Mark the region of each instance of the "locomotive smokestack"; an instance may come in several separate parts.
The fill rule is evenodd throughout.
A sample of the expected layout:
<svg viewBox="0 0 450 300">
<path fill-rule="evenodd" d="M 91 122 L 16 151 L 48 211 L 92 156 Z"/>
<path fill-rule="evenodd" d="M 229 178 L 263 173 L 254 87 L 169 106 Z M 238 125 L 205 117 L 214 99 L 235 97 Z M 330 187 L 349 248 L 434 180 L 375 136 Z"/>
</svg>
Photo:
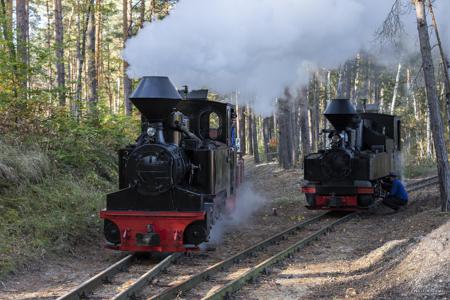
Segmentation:
<svg viewBox="0 0 450 300">
<path fill-rule="evenodd" d="M 144 76 L 141 80 L 136 88 L 130 97 L 130 101 L 134 104 L 141 113 L 148 118 L 149 113 L 155 110 L 155 106 L 152 100 L 157 100 L 178 101 L 182 99 L 180 95 L 168 77 L 164 76 Z"/>
<path fill-rule="evenodd" d="M 351 103 L 349 99 L 332 99 L 325 110 L 324 115 L 336 130 L 341 131 L 345 130 L 348 127 L 354 127 L 357 125 L 359 118 L 354 106 Z"/>
<path fill-rule="evenodd" d="M 133 103 L 137 100 L 141 99 L 152 100 L 161 100 L 166 99 L 177 100 L 181 100 L 181 97 L 176 89 L 170 80 L 167 76 L 144 76 L 141 80 L 136 88 L 132 94 L 131 93 L 130 99 Z"/>
</svg>

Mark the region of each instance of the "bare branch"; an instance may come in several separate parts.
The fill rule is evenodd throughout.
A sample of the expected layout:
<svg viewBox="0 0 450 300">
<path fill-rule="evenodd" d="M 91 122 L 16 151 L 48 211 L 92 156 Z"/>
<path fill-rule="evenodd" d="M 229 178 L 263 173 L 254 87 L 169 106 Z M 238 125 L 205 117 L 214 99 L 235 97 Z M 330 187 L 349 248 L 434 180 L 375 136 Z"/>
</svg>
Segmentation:
<svg viewBox="0 0 450 300">
<path fill-rule="evenodd" d="M 401 37 L 405 32 L 404 25 L 402 21 L 401 16 L 406 14 L 410 12 L 410 6 L 402 1 L 404 0 L 395 0 L 395 1 L 385 20 L 375 33 L 376 39 L 382 43 L 388 42 L 399 48 L 400 48 L 401 44 Z"/>
</svg>

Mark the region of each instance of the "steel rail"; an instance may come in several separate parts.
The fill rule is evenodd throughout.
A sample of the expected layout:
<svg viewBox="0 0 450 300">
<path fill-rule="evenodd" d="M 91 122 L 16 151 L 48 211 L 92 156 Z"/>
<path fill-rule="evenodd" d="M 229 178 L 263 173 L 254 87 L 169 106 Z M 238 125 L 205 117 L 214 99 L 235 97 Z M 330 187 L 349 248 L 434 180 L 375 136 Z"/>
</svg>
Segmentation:
<svg viewBox="0 0 450 300">
<path fill-rule="evenodd" d="M 240 260 L 282 239 L 285 235 L 290 234 L 308 225 L 316 222 L 331 212 L 326 212 L 299 223 L 285 230 L 270 237 L 265 240 L 226 259 L 213 265 L 202 272 L 191 277 L 173 287 L 168 288 L 161 293 L 149 299 L 170 299 L 193 288 L 203 281 L 208 279 L 214 274 L 240 262 Z M 262 272 L 272 265 L 277 262 L 308 244 L 312 240 L 317 239 L 320 235 L 328 231 L 333 227 L 352 218 L 359 213 L 355 212 L 347 215 L 326 226 L 254 267 L 238 278 L 204 299 L 221 299 L 226 297 L 231 293 L 236 291 L 250 279 L 254 279 Z M 58 298 L 58 300 L 77 300 L 85 298 L 97 287 L 106 282 L 110 282 L 114 275 L 127 269 L 135 258 L 135 255 L 129 255 L 114 264 L 78 286 L 66 294 Z M 134 283 L 112 299 L 117 300 L 122 300 L 135 298 L 137 293 L 162 271 L 167 268 L 170 264 L 181 256 L 181 253 L 175 253 L 170 255 L 143 275 Z M 406 187 L 408 192 L 413 192 L 422 188 L 438 183 L 438 176 L 432 176 L 407 185 Z"/>
<path fill-rule="evenodd" d="M 168 266 L 182 255 L 182 253 L 173 253 L 167 257 L 143 275 L 135 282 L 126 289 L 116 296 L 111 299 L 116 300 L 120 300 L 133 299 L 137 298 L 136 295 L 142 288 L 149 284 L 151 280 L 155 278 L 161 271 L 165 270 Z"/>
<path fill-rule="evenodd" d="M 122 272 L 129 267 L 135 258 L 135 255 L 128 255 L 122 259 L 101 272 L 97 274 L 83 283 L 76 287 L 68 293 L 58 298 L 58 300 L 77 300 L 87 298 L 89 294 L 97 287 L 101 285 L 106 282 L 111 282 L 111 277 L 120 272 Z"/>
<path fill-rule="evenodd" d="M 426 178 L 413 183 L 407 185 L 406 187 L 408 192 L 413 192 L 421 189 L 425 187 L 439 183 L 439 179 L 438 176 L 433 176 Z"/>
<path fill-rule="evenodd" d="M 89 298 L 89 297 L 93 290 L 104 283 L 111 282 L 111 278 L 118 273 L 126 270 L 132 263 L 135 259 L 135 255 L 129 255 L 114 264 L 78 286 L 68 293 L 58 298 L 58 300 L 77 300 Z M 144 274 L 135 282 L 113 298 L 115 300 L 133 299 L 136 293 L 146 285 L 156 276 L 170 265 L 174 261 L 181 256 L 182 253 L 173 253 L 157 264 Z"/>
<path fill-rule="evenodd" d="M 318 239 L 323 234 L 329 231 L 335 226 L 351 219 L 359 214 L 359 212 L 353 212 L 327 225 L 310 235 L 267 259 L 247 271 L 236 279 L 226 284 L 221 288 L 217 290 L 212 294 L 202 298 L 204 300 L 208 300 L 225 299 L 229 298 L 232 293 L 238 291 L 241 287 L 257 278 L 260 274 L 265 273 L 267 274 L 270 267 L 286 258 L 291 256 L 312 241 Z M 438 183 L 438 176 L 433 176 L 409 185 L 407 188 L 409 192 L 415 191 L 424 187 Z"/>
<path fill-rule="evenodd" d="M 312 241 L 318 239 L 323 234 L 331 230 L 335 226 L 347 221 L 356 216 L 359 212 L 353 212 L 325 226 L 285 249 L 281 251 L 260 263 L 249 270 L 236 279 L 230 282 L 210 295 L 203 298 L 204 300 L 221 299 L 229 298 L 230 294 L 238 290 L 248 282 L 257 278 L 260 274 L 265 273 L 267 274 L 270 267 L 286 258 L 291 256 Z"/>
<path fill-rule="evenodd" d="M 209 267 L 205 270 L 172 287 L 169 288 L 156 295 L 149 298 L 153 300 L 158 299 L 158 300 L 165 299 L 172 299 L 181 293 L 188 291 L 202 282 L 209 279 L 214 274 L 224 270 L 235 264 L 239 263 L 242 259 L 251 255 L 255 252 L 260 251 L 270 245 L 282 239 L 289 234 L 293 234 L 294 232 L 318 221 L 324 217 L 330 214 L 330 212 L 325 212 L 297 224 L 289 228 L 266 239 L 261 242 L 242 251 L 228 258 Z"/>
</svg>

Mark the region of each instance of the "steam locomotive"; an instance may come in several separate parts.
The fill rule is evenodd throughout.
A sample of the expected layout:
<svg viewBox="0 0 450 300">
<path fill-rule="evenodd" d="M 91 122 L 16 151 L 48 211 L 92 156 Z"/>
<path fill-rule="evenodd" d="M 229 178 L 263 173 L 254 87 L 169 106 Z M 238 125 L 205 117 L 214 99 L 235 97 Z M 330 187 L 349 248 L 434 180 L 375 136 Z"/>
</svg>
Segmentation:
<svg viewBox="0 0 450 300">
<path fill-rule="evenodd" d="M 104 222 L 104 235 L 108 243 L 107 247 L 118 250 L 136 252 L 181 252 L 198 249 L 198 245 L 208 240 L 210 230 L 216 219 L 223 213 L 231 211 L 236 203 L 236 191 L 243 178 L 243 160 L 239 157 L 234 143 L 235 125 L 235 111 L 231 104 L 211 101 L 207 101 L 208 90 L 188 91 L 177 91 L 168 77 L 151 76 L 143 78 L 130 97 L 131 101 L 142 114 L 142 132 L 136 143 L 119 150 L 119 190 L 107 195 L 106 208 L 99 213 Z"/>
<path fill-rule="evenodd" d="M 400 168 L 401 134 L 400 136 L 401 122 L 396 116 L 371 112 L 365 105 L 358 112 L 348 99 L 335 99 L 330 101 L 324 113 L 326 118 L 335 129 L 326 129 L 321 132 L 327 135 L 328 148 L 305 156 L 304 161 L 304 176 L 305 182 L 302 187 L 308 208 L 313 209 L 346 210 L 360 210 L 369 208 L 383 193 L 381 186 L 382 181 L 392 172 L 398 172 Z"/>
</svg>

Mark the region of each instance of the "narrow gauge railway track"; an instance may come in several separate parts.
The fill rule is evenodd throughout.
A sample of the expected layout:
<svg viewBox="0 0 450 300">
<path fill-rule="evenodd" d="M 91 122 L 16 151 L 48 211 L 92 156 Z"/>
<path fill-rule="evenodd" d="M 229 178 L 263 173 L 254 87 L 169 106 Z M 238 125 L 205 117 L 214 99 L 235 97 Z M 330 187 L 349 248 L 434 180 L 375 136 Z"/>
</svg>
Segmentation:
<svg viewBox="0 0 450 300">
<path fill-rule="evenodd" d="M 288 258 L 312 241 L 317 239 L 337 225 L 347 221 L 358 215 L 358 212 L 348 214 L 325 224 L 325 225 L 286 247 L 280 247 L 279 251 L 272 255 L 256 262 L 254 258 L 260 252 L 286 238 L 290 235 L 295 235 L 301 229 L 303 229 L 309 225 L 316 223 L 330 215 L 329 211 L 328 213 L 324 213 L 300 223 L 282 232 L 271 237 L 260 243 L 208 268 L 202 272 L 174 286 L 170 287 L 161 293 L 149 298 L 152 299 L 172 299 L 178 297 L 189 299 L 222 299 L 227 298 L 247 283 L 252 281 L 261 274 L 267 274 L 272 266 Z M 408 192 L 413 192 L 438 183 L 438 176 L 432 176 L 407 185 Z M 236 265 L 242 265 L 244 259 L 251 258 L 251 266 L 243 269 L 245 270 L 236 276 L 232 277 L 230 272 L 225 271 Z M 205 285 L 209 285 L 210 289 L 205 294 L 205 289 L 201 287 L 196 289 L 202 283 Z M 212 282 L 212 284 L 205 284 L 206 282 Z M 222 280 L 227 277 L 230 280 Z M 216 277 L 222 278 L 217 280 Z"/>
<path fill-rule="evenodd" d="M 178 253 L 171 255 L 152 267 L 134 282 L 112 298 L 118 300 L 135 298 L 143 292 L 148 299 L 173 299 L 179 297 L 189 299 L 224 299 L 262 274 L 266 274 L 273 265 L 288 258 L 312 241 L 331 230 L 337 225 L 347 221 L 358 215 L 357 212 L 347 214 L 336 219 L 331 212 L 325 212 L 297 224 L 268 238 L 261 242 L 207 268 L 192 275 L 188 275 L 186 279 L 173 283 L 174 281 L 162 285 L 165 289 L 158 293 L 151 295 L 156 290 L 161 290 L 161 282 L 151 283 L 158 275 L 162 273 L 175 261 L 182 255 Z M 111 282 L 113 276 L 127 270 L 135 260 L 134 255 L 129 255 L 113 265 L 83 283 L 67 294 L 57 299 L 64 300 L 72 300 L 98 298 L 92 292 L 100 286 Z M 413 192 L 438 183 L 438 176 L 432 176 L 407 185 L 408 192 Z M 156 285 L 160 285 L 157 289 L 153 289 Z M 178 274 L 174 274 L 168 277 L 174 277 Z M 304 235 L 299 234 L 306 231 Z"/>
<path fill-rule="evenodd" d="M 411 183 L 406 186 L 408 192 L 413 192 L 424 188 L 429 186 L 434 185 L 439 183 L 439 179 L 438 176 L 430 176 L 432 177 L 425 178 L 415 182 Z"/>
<path fill-rule="evenodd" d="M 179 297 L 187 299 L 221 299 L 226 297 L 237 290 L 248 282 L 254 279 L 261 273 L 267 273 L 269 269 L 273 264 L 293 255 L 297 251 L 312 241 L 329 231 L 335 226 L 348 220 L 355 216 L 356 213 L 347 214 L 336 219 L 333 212 L 325 212 L 302 222 L 270 237 L 265 240 L 205 269 L 205 270 L 191 277 L 180 283 L 170 287 L 156 295 L 148 297 L 150 299 L 173 299 Z M 303 232 L 304 238 L 298 238 Z"/>
<path fill-rule="evenodd" d="M 135 255 L 129 255 L 109 267 L 81 284 L 66 294 L 58 298 L 58 300 L 74 300 L 94 298 L 100 298 L 93 293 L 93 292 L 101 286 L 112 283 L 112 279 L 116 274 L 127 271 L 137 260 Z M 175 260 L 180 257 L 180 253 L 175 253 L 168 256 L 160 262 L 154 265 L 146 272 L 140 276 L 131 284 L 111 299 L 120 300 L 133 298 L 135 294 L 145 286 L 154 278 L 168 267 Z"/>
</svg>

